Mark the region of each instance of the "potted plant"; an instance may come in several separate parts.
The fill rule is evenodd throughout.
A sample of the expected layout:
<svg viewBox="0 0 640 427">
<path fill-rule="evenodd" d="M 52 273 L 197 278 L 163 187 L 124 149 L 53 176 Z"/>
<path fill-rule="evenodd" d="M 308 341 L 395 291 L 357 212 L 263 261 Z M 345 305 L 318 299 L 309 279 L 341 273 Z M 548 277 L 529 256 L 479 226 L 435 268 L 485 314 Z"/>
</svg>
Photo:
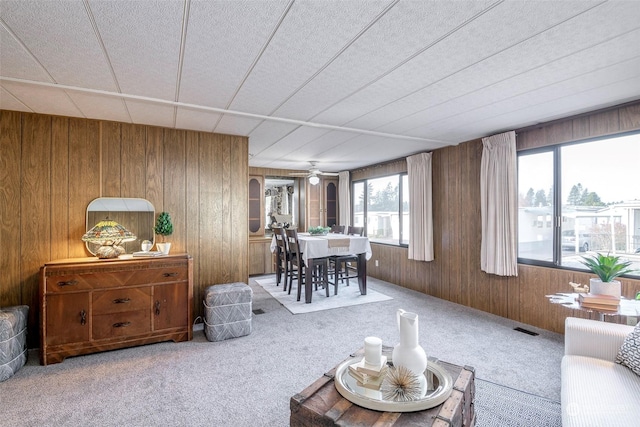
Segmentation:
<svg viewBox="0 0 640 427">
<path fill-rule="evenodd" d="M 590 293 L 595 294 L 610 295 L 621 298 L 621 285 L 620 281 L 614 279 L 624 274 L 630 273 L 635 270 L 630 267 L 632 263 L 628 261 L 622 261 L 619 256 L 609 255 L 598 254 L 591 256 L 583 256 L 581 263 L 589 268 L 599 278 L 590 278 Z"/>
<path fill-rule="evenodd" d="M 171 218 L 168 212 L 161 212 L 157 218 L 156 224 L 154 228 L 154 232 L 161 237 L 161 242 L 157 242 L 156 245 L 159 251 L 160 251 L 164 254 L 168 254 L 170 249 L 171 243 L 166 242 L 165 238 L 173 233 L 173 226 Z"/>
</svg>

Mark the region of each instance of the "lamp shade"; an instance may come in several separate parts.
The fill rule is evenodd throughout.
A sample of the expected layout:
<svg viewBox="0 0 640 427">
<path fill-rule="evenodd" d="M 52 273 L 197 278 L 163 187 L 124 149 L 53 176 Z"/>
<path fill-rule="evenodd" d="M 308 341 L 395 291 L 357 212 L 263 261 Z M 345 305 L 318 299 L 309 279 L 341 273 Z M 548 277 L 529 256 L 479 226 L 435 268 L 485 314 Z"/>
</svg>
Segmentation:
<svg viewBox="0 0 640 427">
<path fill-rule="evenodd" d="M 320 181 L 319 177 L 315 175 L 310 175 L 308 179 L 310 184 L 313 185 L 317 185 Z"/>
<path fill-rule="evenodd" d="M 86 242 L 93 243 L 101 245 L 96 252 L 97 258 L 114 258 L 125 252 L 124 248 L 119 246 L 121 242 L 134 241 L 137 237 L 123 226 L 112 220 L 106 219 L 99 222 L 82 236 L 82 240 Z"/>
</svg>

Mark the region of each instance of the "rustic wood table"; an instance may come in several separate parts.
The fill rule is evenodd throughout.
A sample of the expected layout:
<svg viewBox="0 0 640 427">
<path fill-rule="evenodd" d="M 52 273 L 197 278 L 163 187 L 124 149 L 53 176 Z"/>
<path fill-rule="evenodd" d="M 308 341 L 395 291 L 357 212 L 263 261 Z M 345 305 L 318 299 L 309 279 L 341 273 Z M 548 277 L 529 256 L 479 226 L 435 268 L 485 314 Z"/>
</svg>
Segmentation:
<svg viewBox="0 0 640 427">
<path fill-rule="evenodd" d="M 448 399 L 440 405 L 426 410 L 413 412 L 383 412 L 367 409 L 356 405 L 344 398 L 335 388 L 334 379 L 338 365 L 325 374 L 301 392 L 292 397 L 290 401 L 290 426 L 354 426 L 404 426 L 471 427 L 475 425 L 474 397 L 475 393 L 475 373 L 472 367 L 455 365 L 446 362 L 438 361 L 451 375 L 454 383 L 452 392 Z M 362 356 L 364 352 L 362 348 L 350 357 Z M 390 352 L 387 346 L 382 353 Z"/>
</svg>

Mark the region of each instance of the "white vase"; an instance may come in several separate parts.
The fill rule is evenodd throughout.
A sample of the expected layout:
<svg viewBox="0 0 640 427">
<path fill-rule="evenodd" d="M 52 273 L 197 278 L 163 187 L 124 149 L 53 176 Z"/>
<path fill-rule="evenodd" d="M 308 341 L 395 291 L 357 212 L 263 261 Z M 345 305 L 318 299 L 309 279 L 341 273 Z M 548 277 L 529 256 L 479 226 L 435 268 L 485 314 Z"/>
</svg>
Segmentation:
<svg viewBox="0 0 640 427">
<path fill-rule="evenodd" d="M 403 366 L 411 371 L 420 378 L 424 378 L 424 373 L 427 366 L 427 356 L 424 350 L 418 343 L 419 330 L 418 315 L 407 311 L 400 309 L 397 312 L 397 322 L 400 334 L 400 342 L 394 348 L 392 354 L 392 361 L 394 366 Z"/>
<path fill-rule="evenodd" d="M 602 280 L 598 278 L 590 278 L 590 284 L 589 293 L 593 294 L 604 295 L 610 295 L 619 298 L 621 297 L 621 283 L 616 280 L 609 282 L 602 282 Z"/>
<path fill-rule="evenodd" d="M 156 243 L 156 246 L 159 251 L 166 255 L 168 255 L 170 250 L 171 243 L 164 242 L 166 243 Z"/>
</svg>

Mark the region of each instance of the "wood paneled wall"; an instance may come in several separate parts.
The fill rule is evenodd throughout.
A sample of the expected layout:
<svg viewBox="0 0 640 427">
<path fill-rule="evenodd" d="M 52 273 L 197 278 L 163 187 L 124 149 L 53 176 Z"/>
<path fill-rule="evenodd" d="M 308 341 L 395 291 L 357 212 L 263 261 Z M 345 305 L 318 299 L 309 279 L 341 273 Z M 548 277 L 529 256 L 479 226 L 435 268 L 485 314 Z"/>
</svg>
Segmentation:
<svg viewBox="0 0 640 427">
<path fill-rule="evenodd" d="M 248 138 L 242 137 L 113 122 L 6 111 L 0 111 L 0 272 L 0 306 L 26 304 L 30 306 L 30 345 L 35 345 L 37 340 L 38 288 L 38 272 L 43 263 L 55 259 L 90 256 L 80 238 L 85 232 L 85 210 L 90 201 L 98 197 L 138 197 L 147 199 L 154 205 L 156 212 L 169 211 L 174 223 L 174 232 L 170 239 L 173 253 L 187 252 L 194 258 L 194 313 L 201 316 L 203 291 L 208 285 L 248 280 L 248 229 L 247 224 Z"/>
<path fill-rule="evenodd" d="M 556 332 L 564 332 L 564 320 L 567 316 L 588 317 L 585 313 L 575 312 L 549 303 L 545 295 L 570 291 L 569 282 L 587 283 L 592 274 L 587 273 L 519 264 L 519 276 L 509 278 L 486 274 L 480 268 L 481 225 L 480 220 L 480 169 L 482 150 L 482 140 L 474 140 L 451 147 L 435 150 L 433 154 L 433 188 L 435 260 L 431 262 L 408 261 L 406 248 L 376 244 L 372 245 L 373 255 L 367 269 L 369 275 L 421 292 L 521 322 Z M 516 131 L 518 150 L 640 129 L 640 101 L 618 107 Z M 640 280 L 622 279 L 624 296 L 631 297 L 640 289 Z M 390 173 L 384 168 L 373 168 L 358 174 L 359 179 L 400 172 L 396 167 Z M 379 266 L 375 267 L 375 260 L 379 260 Z"/>
</svg>

